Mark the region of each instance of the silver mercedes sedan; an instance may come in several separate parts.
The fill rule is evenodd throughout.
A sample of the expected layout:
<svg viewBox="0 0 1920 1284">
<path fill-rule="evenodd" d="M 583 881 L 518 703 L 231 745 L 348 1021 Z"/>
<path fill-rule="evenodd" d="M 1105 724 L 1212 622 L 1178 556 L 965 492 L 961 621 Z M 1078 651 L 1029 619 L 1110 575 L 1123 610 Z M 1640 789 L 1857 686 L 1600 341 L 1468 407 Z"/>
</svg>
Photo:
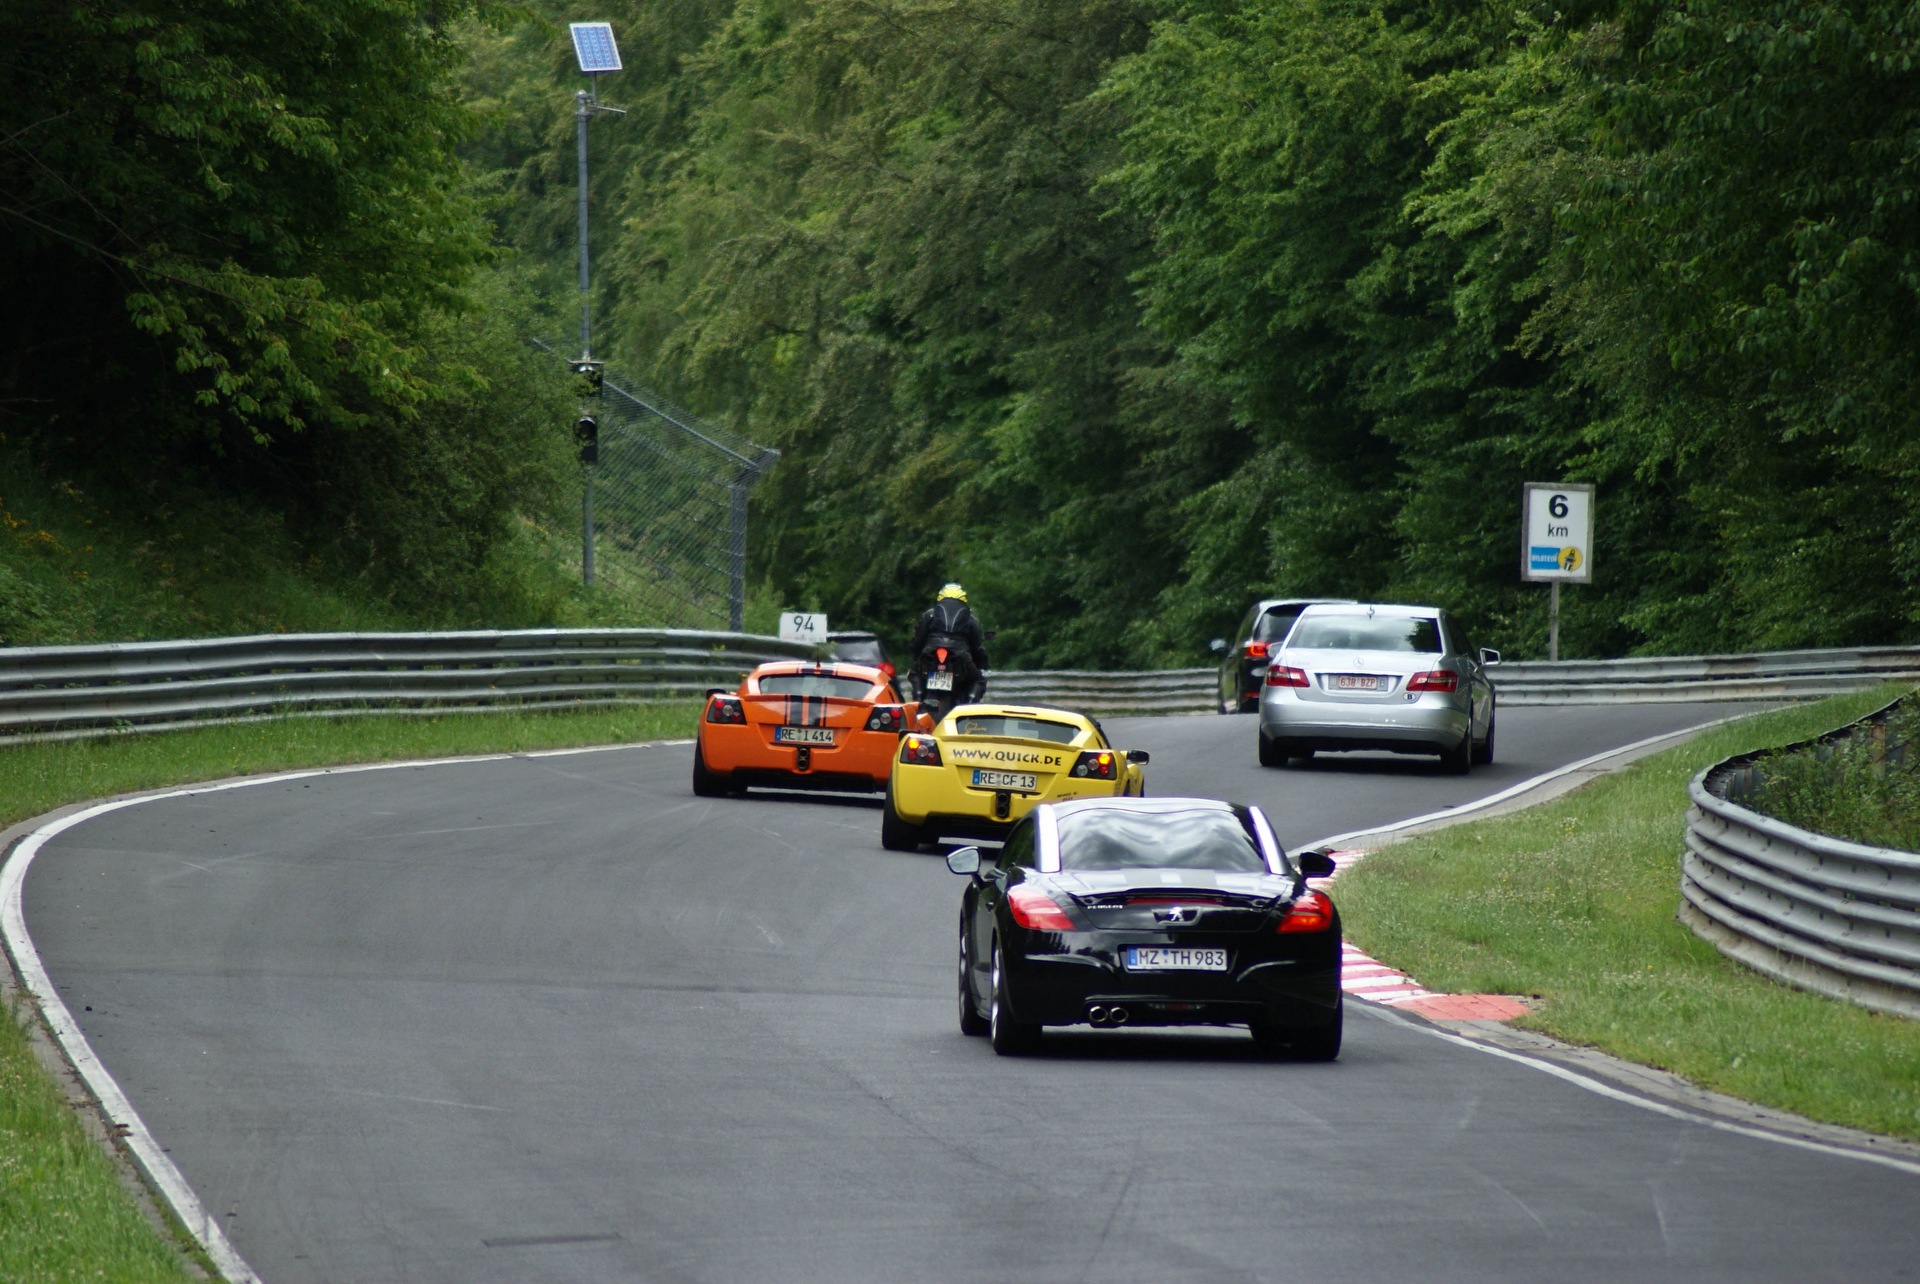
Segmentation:
<svg viewBox="0 0 1920 1284">
<path fill-rule="evenodd" d="M 1360 603 L 1307 606 L 1282 642 L 1271 651 L 1259 707 L 1259 760 L 1264 767 L 1308 761 L 1317 750 L 1369 750 L 1440 755 L 1444 770 L 1466 774 L 1471 765 L 1492 763 L 1495 731 L 1495 691 L 1485 669 L 1500 659 L 1491 649 L 1476 650 L 1447 612 L 1434 607 Z"/>
</svg>

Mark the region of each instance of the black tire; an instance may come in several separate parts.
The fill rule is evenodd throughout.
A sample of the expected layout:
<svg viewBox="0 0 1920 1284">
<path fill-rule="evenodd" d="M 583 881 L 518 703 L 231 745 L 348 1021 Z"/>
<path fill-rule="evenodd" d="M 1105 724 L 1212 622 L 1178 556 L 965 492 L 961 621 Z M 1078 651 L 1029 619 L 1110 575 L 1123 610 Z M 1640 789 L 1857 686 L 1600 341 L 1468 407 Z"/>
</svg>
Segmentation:
<svg viewBox="0 0 1920 1284">
<path fill-rule="evenodd" d="M 926 836 L 920 828 L 904 821 L 895 811 L 890 786 L 884 798 L 881 834 L 882 848 L 891 851 L 916 851 L 926 840 Z"/>
<path fill-rule="evenodd" d="M 958 967 L 958 1013 L 959 1027 L 964 1036 L 981 1037 L 990 1034 L 990 1022 L 979 1014 L 971 991 L 969 974 L 970 970 L 967 946 L 967 935 L 963 923 L 959 936 Z"/>
<path fill-rule="evenodd" d="M 1466 733 L 1455 747 L 1442 752 L 1441 757 L 1442 770 L 1447 774 L 1464 775 L 1469 773 L 1472 763 L 1472 734 L 1470 725 Z"/>
<path fill-rule="evenodd" d="M 705 764 L 699 744 L 696 742 L 692 773 L 692 789 L 697 797 L 717 797 L 726 795 L 731 787 L 724 775 L 711 771 Z"/>
<path fill-rule="evenodd" d="M 1283 741 L 1271 740 L 1263 732 L 1258 735 L 1258 755 L 1261 767 L 1278 768 L 1286 766 L 1288 751 Z"/>
<path fill-rule="evenodd" d="M 1024 1055 L 1037 1049 L 1041 1038 L 1042 1026 L 1012 1020 L 1000 944 L 996 938 L 993 950 L 991 1008 L 989 1018 L 989 1036 L 995 1052 L 1003 1056 Z"/>
<path fill-rule="evenodd" d="M 1251 700 L 1240 699 L 1237 706 L 1239 713 L 1257 713 L 1261 704 L 1257 696 Z"/>
<path fill-rule="evenodd" d="M 1294 1034 L 1291 1040 L 1291 1052 L 1294 1058 L 1304 1061 L 1326 1062 L 1336 1060 L 1341 1049 L 1343 1033 L 1344 995 L 1337 999 L 1332 1022 L 1322 1029 Z"/>
<path fill-rule="evenodd" d="M 1472 764 L 1482 766 L 1491 765 L 1494 760 L 1495 734 L 1495 713 L 1490 711 L 1487 732 L 1484 741 L 1475 744 L 1472 755 Z"/>
<path fill-rule="evenodd" d="M 1289 766 L 1304 767 L 1310 764 L 1314 758 L 1315 750 L 1310 747 L 1295 747 L 1289 750 Z"/>
</svg>

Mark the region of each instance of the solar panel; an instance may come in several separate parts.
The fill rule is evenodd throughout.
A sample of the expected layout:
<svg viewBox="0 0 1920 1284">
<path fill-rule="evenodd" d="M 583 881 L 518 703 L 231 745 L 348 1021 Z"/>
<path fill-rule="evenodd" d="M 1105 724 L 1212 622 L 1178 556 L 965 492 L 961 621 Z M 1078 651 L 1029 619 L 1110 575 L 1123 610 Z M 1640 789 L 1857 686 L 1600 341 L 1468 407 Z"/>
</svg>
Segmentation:
<svg viewBox="0 0 1920 1284">
<path fill-rule="evenodd" d="M 569 23 L 580 69 L 584 73 L 596 73 L 620 71 L 622 66 L 611 25 L 607 22 Z"/>
</svg>

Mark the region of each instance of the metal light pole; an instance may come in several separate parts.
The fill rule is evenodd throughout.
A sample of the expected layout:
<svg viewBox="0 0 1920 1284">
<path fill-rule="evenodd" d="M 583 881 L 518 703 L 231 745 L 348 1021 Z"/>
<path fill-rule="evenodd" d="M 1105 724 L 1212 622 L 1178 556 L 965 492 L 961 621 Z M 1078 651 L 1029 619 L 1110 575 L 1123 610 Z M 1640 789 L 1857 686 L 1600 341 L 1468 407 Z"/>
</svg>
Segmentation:
<svg viewBox="0 0 1920 1284">
<path fill-rule="evenodd" d="M 592 396 L 599 395 L 602 365 L 592 357 L 591 344 L 587 124 L 595 113 L 622 115 L 624 111 L 597 103 L 597 75 L 623 69 L 610 22 L 570 23 L 570 30 L 580 71 L 590 77 L 590 88 L 576 92 L 578 199 L 579 287 L 581 306 L 580 337 L 581 355 L 572 365 L 574 372 L 589 378 Z M 593 473 L 597 461 L 597 424 L 584 405 L 579 424 L 582 436 L 581 457 L 583 480 L 582 517 L 582 584 L 591 587 L 594 577 Z"/>
</svg>

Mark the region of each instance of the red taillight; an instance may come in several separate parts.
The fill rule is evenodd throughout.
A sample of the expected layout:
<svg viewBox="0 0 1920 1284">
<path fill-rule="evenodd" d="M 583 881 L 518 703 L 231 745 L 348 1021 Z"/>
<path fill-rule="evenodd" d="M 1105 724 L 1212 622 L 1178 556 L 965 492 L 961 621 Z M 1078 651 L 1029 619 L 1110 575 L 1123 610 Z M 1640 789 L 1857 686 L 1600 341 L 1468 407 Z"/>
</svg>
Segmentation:
<svg viewBox="0 0 1920 1284">
<path fill-rule="evenodd" d="M 1109 780 L 1115 779 L 1117 774 L 1116 754 L 1109 750 L 1087 751 L 1082 753 L 1072 770 L 1072 776 Z"/>
<path fill-rule="evenodd" d="M 1333 908 L 1329 899 L 1321 892 L 1309 890 L 1296 899 L 1285 913 L 1277 928 L 1278 933 L 1317 932 L 1326 930 L 1331 927 L 1333 920 Z"/>
<path fill-rule="evenodd" d="M 1262 641 L 1250 640 L 1244 644 L 1244 655 L 1250 659 L 1262 659 L 1267 657 L 1269 652 L 1269 644 Z"/>
<path fill-rule="evenodd" d="M 948 648 L 942 647 L 938 647 L 935 652 L 937 661 L 940 665 L 945 665 L 949 653 Z"/>
<path fill-rule="evenodd" d="M 1455 692 L 1458 687 L 1458 678 L 1455 673 L 1445 670 L 1435 670 L 1415 674 L 1408 682 L 1406 689 L 1410 692 Z"/>
<path fill-rule="evenodd" d="M 1294 667 L 1274 665 L 1269 667 L 1265 680 L 1266 685 L 1305 688 L 1310 685 L 1307 676 L 1303 670 Z"/>
<path fill-rule="evenodd" d="M 878 666 L 879 670 L 889 678 L 896 676 L 896 669 L 890 661 L 882 660 Z"/>
<path fill-rule="evenodd" d="M 1056 902 L 1039 889 L 1026 886 L 1016 886 L 1008 893 L 1008 905 L 1015 924 L 1032 930 L 1057 932 L 1075 930 L 1072 920 Z"/>
<path fill-rule="evenodd" d="M 866 724 L 866 730 L 881 732 L 898 732 L 903 729 L 905 721 L 905 711 L 903 707 L 895 705 L 882 705 L 873 707 Z"/>
<path fill-rule="evenodd" d="M 937 742 L 931 736 L 917 735 L 908 735 L 903 739 L 900 754 L 900 761 L 907 764 L 917 765 L 940 766 L 942 761 Z"/>
<path fill-rule="evenodd" d="M 711 699 L 707 713 L 707 721 L 719 724 L 743 724 L 747 721 L 741 701 L 736 697 L 716 696 Z"/>
</svg>

